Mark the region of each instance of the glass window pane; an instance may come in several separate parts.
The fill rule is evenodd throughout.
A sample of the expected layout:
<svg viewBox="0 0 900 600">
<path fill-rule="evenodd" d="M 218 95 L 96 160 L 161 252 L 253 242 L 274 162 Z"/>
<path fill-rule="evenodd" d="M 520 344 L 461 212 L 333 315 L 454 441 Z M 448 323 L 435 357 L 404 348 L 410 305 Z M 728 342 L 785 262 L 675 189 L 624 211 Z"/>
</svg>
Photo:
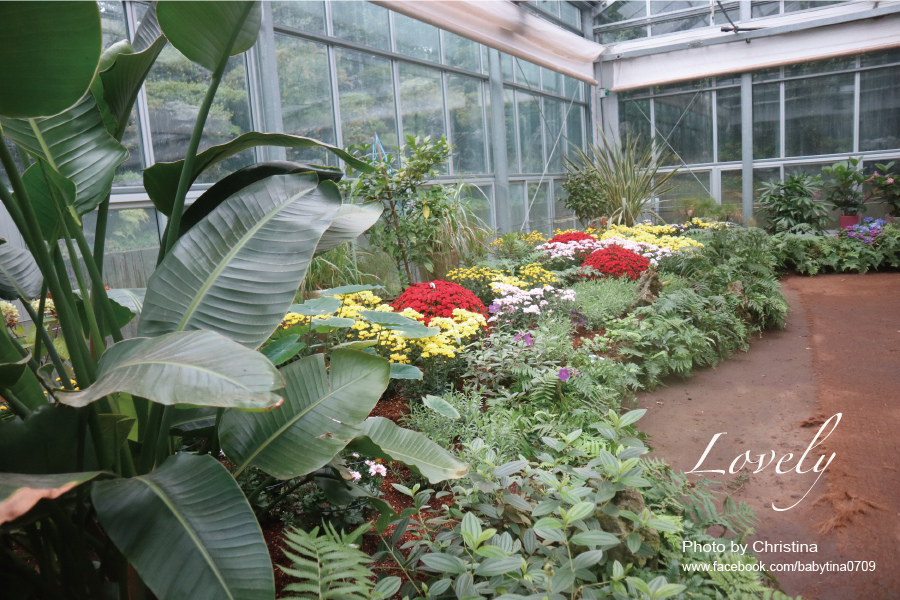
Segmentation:
<svg viewBox="0 0 900 600">
<path fill-rule="evenodd" d="M 724 12 L 716 5 L 715 12 L 714 25 L 730 25 L 729 19 L 736 24 L 740 19 L 740 7 L 738 1 L 732 2 L 723 2 Z"/>
<path fill-rule="evenodd" d="M 655 98 L 655 118 L 658 135 L 663 135 L 663 140 L 658 139 L 664 152 L 678 154 L 669 158 L 669 164 L 678 164 L 681 160 L 688 164 L 695 163 L 712 162 L 712 119 L 711 92 L 696 92 L 696 93 Z"/>
<path fill-rule="evenodd" d="M 576 105 L 572 107 L 569 111 L 566 123 L 566 133 L 567 139 L 562 141 L 564 154 L 571 157 L 576 155 L 575 148 L 584 148 L 584 140 L 585 136 L 584 129 L 584 108 Z"/>
<path fill-rule="evenodd" d="M 544 182 L 539 185 L 535 182 L 529 182 L 527 186 L 527 200 L 529 204 L 529 218 L 528 231 L 539 231 L 546 234 L 551 234 L 551 225 L 549 195 L 550 187 L 548 182 Z"/>
<path fill-rule="evenodd" d="M 554 193 L 554 209 L 553 230 L 564 230 L 577 227 L 576 220 L 574 212 L 567 209 L 564 202 L 567 197 L 568 193 L 564 188 L 562 184 L 562 180 L 558 179 L 554 181 L 553 189 Z"/>
<path fill-rule="evenodd" d="M 779 79 L 782 77 L 782 71 L 781 67 L 774 67 L 774 68 L 758 70 L 753 72 L 752 77 L 753 83 L 768 81 Z"/>
<path fill-rule="evenodd" d="M 702 14 L 668 20 L 656 23 L 651 23 L 651 36 L 655 36 L 684 31 L 705 27 L 709 25 L 709 14 Z M 651 5 L 656 5 L 656 2 Z"/>
<path fill-rule="evenodd" d="M 710 197 L 710 172 L 681 170 L 669 179 L 664 187 L 675 187 L 661 196 L 657 212 L 668 222 L 675 214 L 680 201 L 692 199 L 704 199 Z"/>
<path fill-rule="evenodd" d="M 442 31 L 444 50 L 444 62 L 448 65 L 477 72 L 480 72 L 480 52 L 479 45 L 475 42 L 446 31 Z"/>
<path fill-rule="evenodd" d="M 752 19 L 768 16 L 780 14 L 780 2 L 776 1 L 764 2 L 753 1 L 752 3 L 751 16 Z"/>
<path fill-rule="evenodd" d="M 390 50 L 389 25 L 389 19 L 388 10 L 368 2 L 342 1 L 331 1 L 332 20 L 334 36 L 360 44 L 385 50 Z"/>
<path fill-rule="evenodd" d="M 510 225 L 512 231 L 522 231 L 527 224 L 527 207 L 525 199 L 525 182 L 511 182 L 509 188 L 509 195 Z"/>
<path fill-rule="evenodd" d="M 127 33 L 124 9 L 122 3 L 117 1 L 99 1 L 98 5 L 101 17 L 102 37 L 102 43 L 104 49 L 108 48 L 115 43 L 130 38 Z"/>
<path fill-rule="evenodd" d="M 483 106 L 482 81 L 474 78 L 452 74 L 448 78 L 448 96 L 451 138 L 454 146 L 453 155 L 453 163 L 456 173 L 487 173 L 484 142 L 486 137 Z"/>
<path fill-rule="evenodd" d="M 554 16 L 559 17 L 559 2 L 554 0 L 535 0 L 533 3 L 536 7 Z"/>
<path fill-rule="evenodd" d="M 752 112 L 753 116 L 753 159 L 759 159 L 780 157 L 780 83 L 762 85 L 754 84 L 752 88 L 753 102 Z"/>
<path fill-rule="evenodd" d="M 820 61 L 800 63 L 784 67 L 784 77 L 792 77 L 847 70 L 855 68 L 856 62 L 855 56 L 847 56 L 843 57 L 838 57 Z"/>
<path fill-rule="evenodd" d="M 599 25 L 604 24 L 609 24 L 631 19 L 647 17 L 647 4 L 645 0 L 625 0 L 613 2 L 598 15 L 595 20 L 595 24 Z"/>
<path fill-rule="evenodd" d="M 859 151 L 900 148 L 900 66 L 891 68 L 863 71 L 860 75 L 860 128 Z"/>
<path fill-rule="evenodd" d="M 395 49 L 399 53 L 429 61 L 440 62 L 440 33 L 437 27 L 395 12 L 394 17 L 394 29 Z"/>
<path fill-rule="evenodd" d="M 485 227 L 493 227 L 493 200 L 492 202 L 493 187 L 489 184 L 479 186 L 472 184 L 464 184 L 460 190 L 460 196 L 464 198 L 473 214 L 478 218 Z"/>
<path fill-rule="evenodd" d="M 717 90 L 717 101 L 718 161 L 725 161 L 741 160 L 741 145 L 742 141 L 741 120 L 741 88 L 725 88 Z"/>
<path fill-rule="evenodd" d="M 155 269 L 159 247 L 159 234 L 156 211 L 152 209 L 117 209 L 113 208 L 109 211 L 103 268 L 105 284 L 113 288 L 131 288 L 146 287 L 149 278 Z M 90 246 L 93 247 L 97 213 L 94 211 L 83 216 L 85 236 Z"/>
<path fill-rule="evenodd" d="M 720 175 L 721 179 L 721 205 L 741 205 L 743 196 L 742 191 L 742 171 L 738 170 L 730 170 L 728 171 L 722 171 Z"/>
<path fill-rule="evenodd" d="M 563 21 L 576 28 L 581 29 L 581 11 L 569 2 L 560 2 L 560 17 Z"/>
<path fill-rule="evenodd" d="M 786 0 L 784 3 L 784 12 L 786 13 L 817 8 L 839 3 L 845 0 Z"/>
<path fill-rule="evenodd" d="M 373 143 L 376 134 L 385 146 L 398 146 L 394 97 L 390 60 L 346 49 L 337 49 L 338 84 L 343 142 L 345 146 L 368 143 Z"/>
<path fill-rule="evenodd" d="M 670 1 L 657 0 L 650 2 L 651 14 L 655 15 L 686 9 L 698 7 L 709 6 L 709 3 L 704 0 L 682 0 Z"/>
<path fill-rule="evenodd" d="M 535 90 L 540 89 L 540 67 L 529 62 L 514 57 L 515 66 L 514 67 L 516 82 L 527 86 Z"/>
<path fill-rule="evenodd" d="M 408 63 L 401 62 L 399 66 L 401 115 L 403 131 L 405 136 L 440 138 L 446 134 L 444 119 L 443 93 L 441 87 L 441 71 Z"/>
<path fill-rule="evenodd" d="M 564 117 L 567 104 L 551 98 L 544 98 L 544 107 L 545 138 L 547 146 L 548 162 L 547 171 L 551 173 L 563 173 L 562 159 L 567 143 L 567 134 Z"/>
<path fill-rule="evenodd" d="M 597 42 L 603 44 L 609 44 L 647 37 L 647 27 L 644 25 L 610 30 L 601 31 L 597 33 Z"/>
<path fill-rule="evenodd" d="M 860 55 L 860 66 L 863 67 L 876 66 L 896 63 L 900 63 L 900 49 L 892 49 L 892 50 Z"/>
<path fill-rule="evenodd" d="M 556 72 L 542 67 L 541 72 L 542 90 L 561 95 L 564 93 L 563 84 L 563 76 Z"/>
<path fill-rule="evenodd" d="M 847 152 L 852 151 L 853 135 L 853 113 L 854 79 L 853 73 L 785 82 L 785 146 L 786 156 L 814 155 Z"/>
<path fill-rule="evenodd" d="M 329 72 L 326 46 L 312 41 L 275 34 L 275 49 L 278 72 L 283 126 L 286 133 L 314 138 L 335 145 L 334 113 L 331 81 Z M 336 160 L 332 154 L 322 149 L 308 148 L 287 149 L 287 157 L 291 160 L 315 162 L 321 164 L 335 164 Z"/>
<path fill-rule="evenodd" d="M 583 100 L 583 94 L 584 84 L 576 79 L 567 76 L 563 76 L 564 80 L 564 95 L 570 99 L 574 99 L 575 101 L 579 101 Z"/>
<path fill-rule="evenodd" d="M 517 90 L 519 135 L 519 146 L 523 173 L 542 173 L 544 164 L 542 134 L 542 122 L 540 104 L 540 100 L 537 96 L 519 91 Z"/>
<path fill-rule="evenodd" d="M 761 194 L 760 189 L 761 185 L 764 183 L 776 181 L 776 182 L 781 180 L 780 169 L 779 167 L 766 167 L 764 168 L 755 168 L 753 171 L 753 194 L 754 202 L 756 202 Z"/>
<path fill-rule="evenodd" d="M 519 157 L 518 146 L 516 136 L 516 118 L 514 98 L 514 91 L 508 88 L 504 88 L 504 105 L 505 123 L 507 147 L 508 169 L 509 173 L 515 174 L 521 172 L 519 166 Z"/>
<path fill-rule="evenodd" d="M 514 62 L 514 58 L 510 55 L 501 52 L 501 67 L 503 79 L 507 81 L 515 81 L 514 71 L 515 67 Z"/>
<path fill-rule="evenodd" d="M 325 11 L 324 2 L 320 1 L 284 1 L 276 0 L 271 3 L 272 7 L 273 19 L 276 23 L 280 23 L 292 27 L 325 35 L 326 30 L 325 21 Z"/>
<path fill-rule="evenodd" d="M 657 86 L 653 88 L 654 93 L 659 94 L 683 91 L 692 91 L 702 89 L 710 88 L 713 86 L 712 79 L 708 78 L 701 78 L 692 80 Z"/>
<path fill-rule="evenodd" d="M 166 45 L 150 72 L 145 83 L 154 156 L 156 162 L 168 162 L 183 160 L 193 129 L 195 120 L 209 83 L 209 71 L 191 62 L 171 46 Z M 227 142 L 241 134 L 252 130 L 245 63 L 243 55 L 230 58 L 207 119 L 199 150 Z M 254 150 L 248 150 L 222 161 L 200 175 L 196 182 L 215 182 L 225 175 L 255 161 Z"/>
<path fill-rule="evenodd" d="M 650 108 L 650 99 L 641 99 L 643 100 L 620 101 L 619 106 L 619 131 L 620 135 L 623 139 L 628 137 L 639 138 L 642 144 L 649 142 L 651 135 Z"/>
</svg>

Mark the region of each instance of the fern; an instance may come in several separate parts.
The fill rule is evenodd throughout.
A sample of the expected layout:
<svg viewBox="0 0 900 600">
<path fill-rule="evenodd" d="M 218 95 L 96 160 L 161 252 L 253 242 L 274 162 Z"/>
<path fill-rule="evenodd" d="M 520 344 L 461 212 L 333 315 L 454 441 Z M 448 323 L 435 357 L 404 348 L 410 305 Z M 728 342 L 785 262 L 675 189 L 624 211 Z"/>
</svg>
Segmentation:
<svg viewBox="0 0 900 600">
<path fill-rule="evenodd" d="M 309 600 L 367 600 L 377 597 L 386 597 L 379 593 L 372 594 L 375 587 L 373 573 L 367 566 L 372 559 L 354 545 L 371 525 L 367 524 L 348 534 L 339 533 L 325 524 L 324 535 L 320 537 L 318 526 L 309 532 L 293 528 L 285 533 L 285 542 L 292 551 L 284 550 L 285 554 L 293 563 L 291 568 L 279 566 L 284 572 L 299 580 L 286 586 L 285 591 L 297 593 L 288 597 Z M 379 583 L 379 588 L 392 587 L 395 582 L 391 581 L 389 586 Z"/>
</svg>

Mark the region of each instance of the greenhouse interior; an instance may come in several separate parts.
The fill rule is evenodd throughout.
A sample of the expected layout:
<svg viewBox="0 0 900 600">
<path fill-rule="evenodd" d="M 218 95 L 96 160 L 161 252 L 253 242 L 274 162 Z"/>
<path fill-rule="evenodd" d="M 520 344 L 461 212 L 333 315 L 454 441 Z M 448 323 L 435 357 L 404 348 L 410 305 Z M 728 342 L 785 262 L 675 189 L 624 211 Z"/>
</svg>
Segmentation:
<svg viewBox="0 0 900 600">
<path fill-rule="evenodd" d="M 900 598 L 900 572 L 888 566 L 900 543 L 900 450 L 892 435 L 900 422 L 900 66 L 900 1 L 658 0 L 88 1 L 0 1 L 0 565 L 2 600 L 600 600 L 839 600 Z"/>
</svg>

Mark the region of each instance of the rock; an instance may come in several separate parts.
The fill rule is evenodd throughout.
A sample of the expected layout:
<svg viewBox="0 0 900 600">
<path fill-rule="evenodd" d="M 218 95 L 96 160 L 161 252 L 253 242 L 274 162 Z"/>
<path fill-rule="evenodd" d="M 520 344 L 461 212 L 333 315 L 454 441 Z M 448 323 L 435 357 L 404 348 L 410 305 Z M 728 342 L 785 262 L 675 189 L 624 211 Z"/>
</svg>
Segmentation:
<svg viewBox="0 0 900 600">
<path fill-rule="evenodd" d="M 662 284 L 656 267 L 652 265 L 642 273 L 637 281 L 637 289 L 634 307 L 648 306 L 655 302 L 662 290 Z"/>
</svg>

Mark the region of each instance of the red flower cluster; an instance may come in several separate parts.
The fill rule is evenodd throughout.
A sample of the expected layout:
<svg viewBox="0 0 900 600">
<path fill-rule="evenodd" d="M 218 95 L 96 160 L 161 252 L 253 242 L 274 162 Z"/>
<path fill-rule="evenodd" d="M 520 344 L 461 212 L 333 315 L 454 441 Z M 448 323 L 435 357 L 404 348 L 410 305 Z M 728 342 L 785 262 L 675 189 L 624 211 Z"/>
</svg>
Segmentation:
<svg viewBox="0 0 900 600">
<path fill-rule="evenodd" d="M 590 235 L 580 231 L 572 231 L 574 232 L 563 233 L 555 236 L 546 243 L 567 243 L 577 241 L 591 240 L 592 241 L 597 239 Z"/>
<path fill-rule="evenodd" d="M 474 293 L 455 283 L 441 280 L 437 280 L 427 283 L 416 283 L 409 287 L 394 301 L 393 306 L 397 313 L 409 307 L 425 316 L 426 325 L 434 317 L 448 317 L 452 318 L 454 309 L 459 308 L 487 316 L 487 310 L 484 305 Z"/>
<path fill-rule="evenodd" d="M 648 259 L 628 249 L 613 245 L 606 248 L 594 251 L 585 261 L 582 266 L 585 271 L 581 276 L 593 279 L 600 277 L 609 278 L 626 277 L 631 280 L 635 280 L 649 267 L 650 263 Z"/>
</svg>

